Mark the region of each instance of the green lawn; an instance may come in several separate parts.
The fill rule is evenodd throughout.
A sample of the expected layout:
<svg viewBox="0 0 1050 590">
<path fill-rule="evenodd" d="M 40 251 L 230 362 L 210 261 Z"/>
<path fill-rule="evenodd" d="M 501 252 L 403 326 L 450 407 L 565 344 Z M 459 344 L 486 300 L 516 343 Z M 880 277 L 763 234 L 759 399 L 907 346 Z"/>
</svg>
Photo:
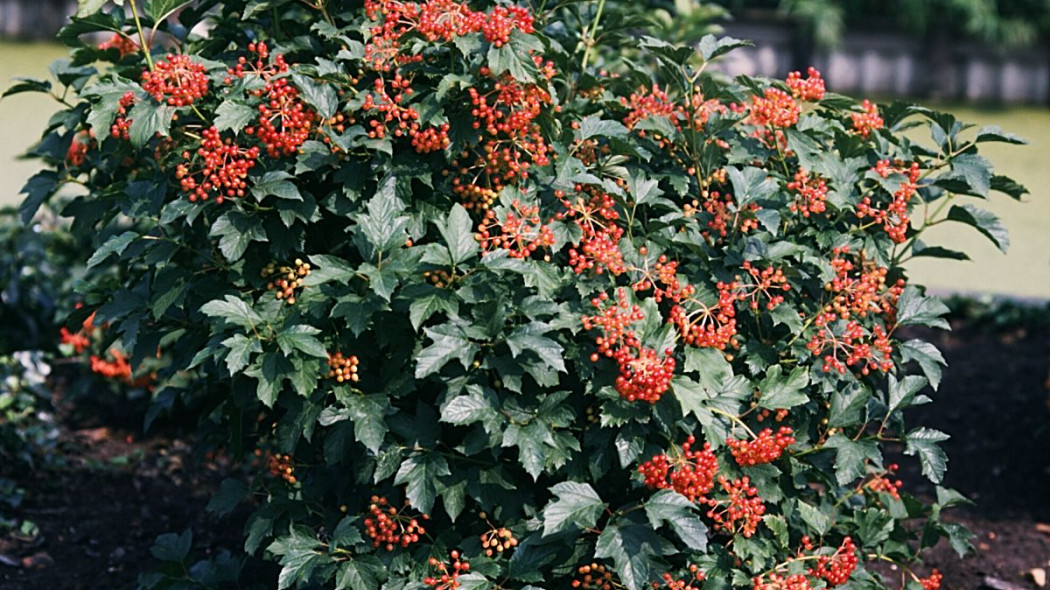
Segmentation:
<svg viewBox="0 0 1050 590">
<path fill-rule="evenodd" d="M 954 108 L 959 118 L 979 125 L 998 124 L 1006 130 L 1023 135 L 1033 143 L 1028 147 L 1018 147 L 1005 144 L 987 144 L 983 153 L 997 165 L 997 172 L 1012 176 L 1029 187 L 1033 194 L 1020 203 L 996 194 L 987 205 L 1000 216 L 1011 232 L 1013 244 L 1008 255 L 1003 255 L 980 235 L 967 228 L 946 224 L 932 229 L 926 241 L 969 252 L 974 260 L 969 262 L 917 260 L 910 263 L 914 280 L 941 292 L 992 293 L 1035 298 L 1050 298 L 1050 159 L 1046 155 L 1050 149 L 1050 110 L 1026 108 L 1000 110 L 993 109 Z M 25 179 L 34 172 L 34 162 L 15 162 L 15 157 L 39 135 L 55 105 L 37 93 L 13 96 L 0 102 L 0 148 L 0 205 L 13 204 L 19 200 L 17 193 Z M 47 77 L 47 63 L 64 53 L 61 47 L 50 45 L 0 43 L 0 84 L 5 88 L 13 76 Z"/>
</svg>

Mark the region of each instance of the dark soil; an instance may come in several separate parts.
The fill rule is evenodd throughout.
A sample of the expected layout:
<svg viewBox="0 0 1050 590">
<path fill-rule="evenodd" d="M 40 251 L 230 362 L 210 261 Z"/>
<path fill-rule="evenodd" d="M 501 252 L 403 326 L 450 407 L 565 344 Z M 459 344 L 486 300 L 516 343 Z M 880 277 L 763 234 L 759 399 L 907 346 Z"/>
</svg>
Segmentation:
<svg viewBox="0 0 1050 590">
<path fill-rule="evenodd" d="M 1050 370 L 1050 332 L 1044 329 L 987 330 L 956 325 L 954 332 L 930 332 L 916 333 L 941 349 L 949 365 L 939 391 L 930 394 L 935 402 L 912 410 L 908 421 L 947 432 L 952 437 L 943 446 L 950 460 L 944 486 L 958 490 L 976 503 L 972 506 L 955 507 L 946 512 L 946 520 L 962 523 L 977 535 L 973 541 L 977 551 L 961 560 L 944 540 L 927 554 L 925 569 L 936 567 L 945 575 L 941 587 L 950 590 L 968 590 L 995 583 L 991 578 L 1022 588 L 1039 588 L 1028 574 L 1031 569 L 1042 569 L 1050 576 Z M 913 458 L 900 460 L 906 490 L 931 499 L 935 489 L 921 475 Z"/>
<path fill-rule="evenodd" d="M 132 588 L 140 572 L 149 572 L 157 563 L 149 553 L 156 535 L 191 528 L 194 534 L 194 556 L 200 558 L 224 548 L 236 552 L 242 545 L 243 518 L 217 519 L 203 508 L 221 480 L 221 463 L 195 461 L 188 445 L 179 439 L 153 438 L 139 443 L 130 433 L 99 427 L 63 432 L 61 445 L 68 451 L 64 466 L 27 473 L 20 483 L 28 492 L 19 515 L 37 524 L 41 533 L 34 539 L 0 538 L 0 558 L 9 563 L 0 563 L 0 587 L 4 590 L 91 590 Z"/>
<path fill-rule="evenodd" d="M 919 571 L 924 574 L 936 566 L 944 575 L 944 590 L 975 590 L 988 583 L 1038 590 L 1027 572 L 1040 567 L 1050 574 L 1050 430 L 1050 335 L 1046 330 L 1002 329 L 992 333 L 973 327 L 956 326 L 955 332 L 917 332 L 911 335 L 929 339 L 943 351 L 950 365 L 933 403 L 913 410 L 909 421 L 948 432 L 952 437 L 944 446 L 951 460 L 944 484 L 974 499 L 976 505 L 950 509 L 945 519 L 966 524 L 975 534 L 976 553 L 960 559 L 944 540 L 930 551 Z M 189 445 L 169 436 L 136 441 L 125 430 L 84 427 L 63 431 L 64 448 L 69 450 L 65 467 L 26 472 L 19 482 L 28 492 L 21 516 L 38 524 L 41 534 L 34 542 L 0 537 L 0 587 L 4 590 L 110 589 L 132 587 L 139 574 L 156 566 L 148 550 L 157 534 L 193 528 L 196 556 L 225 548 L 236 552 L 242 543 L 243 514 L 217 519 L 203 509 L 222 476 L 223 462 L 194 460 Z M 900 458 L 906 490 L 930 498 L 935 490 L 921 475 L 913 458 Z"/>
</svg>

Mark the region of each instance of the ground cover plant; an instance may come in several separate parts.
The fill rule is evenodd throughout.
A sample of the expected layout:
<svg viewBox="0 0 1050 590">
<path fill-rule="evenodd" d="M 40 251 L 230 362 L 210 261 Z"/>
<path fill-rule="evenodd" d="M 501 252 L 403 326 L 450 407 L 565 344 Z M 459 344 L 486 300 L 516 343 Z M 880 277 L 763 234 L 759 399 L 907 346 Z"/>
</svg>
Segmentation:
<svg viewBox="0 0 1050 590">
<path fill-rule="evenodd" d="M 900 487 L 882 449 L 898 443 L 938 485 L 947 467 L 940 430 L 906 424 L 903 414 L 940 385 L 943 358 L 929 342 L 899 338 L 907 326 L 945 327 L 945 306 L 908 281 L 902 264 L 916 256 L 958 257 L 962 254 L 922 242 L 923 229 L 943 222 L 967 223 L 1004 250 L 1009 243 L 998 219 L 971 203 L 995 190 L 1018 197 L 1025 191 L 976 153 L 982 141 L 1022 142 L 997 128 L 971 129 L 948 115 L 905 104 L 877 105 L 832 94 L 814 69 L 779 80 L 718 77 L 707 66 L 741 42 L 707 36 L 691 49 L 642 35 L 607 2 L 528 6 L 430 1 L 180 3 L 162 0 L 124 10 L 89 1 L 62 35 L 73 55 L 53 68 L 58 84 L 26 80 L 10 90 L 49 92 L 64 105 L 33 151 L 47 166 L 26 185 L 25 218 L 67 184 L 81 191 L 65 210 L 76 232 L 96 244 L 64 337 L 69 346 L 93 347 L 92 367 L 153 396 L 147 422 L 172 409 L 200 417 L 200 434 L 234 456 L 259 459 L 254 477 L 227 480 L 209 508 L 221 515 L 245 500 L 257 506 L 246 527 L 245 551 L 280 563 L 279 588 L 751 588 L 763 590 L 833 587 L 935 589 L 941 575 L 913 564 L 942 537 L 962 553 L 970 544 L 966 529 L 941 519 L 941 511 L 965 499 L 942 486 L 927 505 Z M 142 582 L 149 587 L 214 586 L 232 569 L 225 561 L 186 569 L 191 536 L 162 537 L 153 554 L 169 564 Z M 915 143 L 900 133 L 915 124 L 929 129 L 929 142 Z M 883 577 L 879 563 L 898 564 L 901 576 Z M 101 44 L 84 34 L 112 32 Z"/>
</svg>

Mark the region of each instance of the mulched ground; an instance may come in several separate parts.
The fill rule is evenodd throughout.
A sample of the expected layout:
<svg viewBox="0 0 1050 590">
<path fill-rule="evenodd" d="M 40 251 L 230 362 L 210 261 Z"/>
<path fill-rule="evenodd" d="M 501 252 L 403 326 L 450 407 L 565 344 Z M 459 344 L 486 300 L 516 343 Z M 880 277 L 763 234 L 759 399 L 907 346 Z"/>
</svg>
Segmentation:
<svg viewBox="0 0 1050 590">
<path fill-rule="evenodd" d="M 975 506 L 951 509 L 948 519 L 963 523 L 976 533 L 977 552 L 961 560 L 944 541 L 930 552 L 922 570 L 936 567 L 944 573 L 944 590 L 976 590 L 983 587 L 1039 589 L 1026 572 L 1039 567 L 1050 573 L 1050 477 L 1050 332 L 1019 329 L 999 330 L 993 333 L 974 327 L 958 327 L 953 333 L 916 332 L 942 349 L 950 365 L 934 403 L 912 411 L 910 422 L 940 429 L 953 436 L 945 445 L 950 461 L 945 484 L 975 500 Z M 0 587 L 4 590 L 88 590 L 132 587 L 139 573 L 156 565 L 148 550 L 156 534 L 193 528 L 195 552 L 240 548 L 242 520 L 235 515 L 217 520 L 203 509 L 222 477 L 223 465 L 195 459 L 188 445 L 177 439 L 160 437 L 138 442 L 125 430 L 100 426 L 63 432 L 63 445 L 68 451 L 67 467 L 25 473 L 21 483 L 29 493 L 21 515 L 36 522 L 42 534 L 32 543 L 10 537 L 0 539 Z M 932 496 L 933 488 L 922 478 L 912 457 L 900 459 L 906 489 L 923 496 Z"/>
</svg>

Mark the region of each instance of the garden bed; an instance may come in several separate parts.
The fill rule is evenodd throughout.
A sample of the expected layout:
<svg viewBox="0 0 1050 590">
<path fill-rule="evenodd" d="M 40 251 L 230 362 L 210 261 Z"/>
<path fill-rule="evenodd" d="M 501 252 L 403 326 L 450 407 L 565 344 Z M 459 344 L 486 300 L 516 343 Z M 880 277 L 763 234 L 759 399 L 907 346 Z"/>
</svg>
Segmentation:
<svg viewBox="0 0 1050 590">
<path fill-rule="evenodd" d="M 976 500 L 974 506 L 952 509 L 950 520 L 967 525 L 975 534 L 976 553 L 960 560 L 944 540 L 928 554 L 924 571 L 934 566 L 944 573 L 943 589 L 972 590 L 994 579 L 1019 588 L 1038 588 L 1025 573 L 1034 568 L 1050 569 L 1050 531 L 1037 525 L 1050 522 L 1050 433 L 1047 429 L 1050 335 L 1044 330 L 1016 328 L 993 330 L 957 325 L 952 333 L 919 333 L 942 349 L 950 365 L 934 403 L 914 410 L 914 421 L 953 435 L 944 447 L 951 460 L 945 484 Z M 7 590 L 123 588 L 133 585 L 139 573 L 156 566 L 148 550 L 156 534 L 193 528 L 197 555 L 241 547 L 244 511 L 219 520 L 203 510 L 228 465 L 196 456 L 188 443 L 165 436 L 138 440 L 136 434 L 104 425 L 72 425 L 67 420 L 62 434 L 66 468 L 28 472 L 20 482 L 29 493 L 22 515 L 38 524 L 41 534 L 37 541 L 27 543 L 9 537 L 0 540 L 0 556 L 15 565 L 0 565 L 0 586 Z M 906 490 L 930 497 L 934 492 L 910 457 L 899 458 Z"/>
</svg>

